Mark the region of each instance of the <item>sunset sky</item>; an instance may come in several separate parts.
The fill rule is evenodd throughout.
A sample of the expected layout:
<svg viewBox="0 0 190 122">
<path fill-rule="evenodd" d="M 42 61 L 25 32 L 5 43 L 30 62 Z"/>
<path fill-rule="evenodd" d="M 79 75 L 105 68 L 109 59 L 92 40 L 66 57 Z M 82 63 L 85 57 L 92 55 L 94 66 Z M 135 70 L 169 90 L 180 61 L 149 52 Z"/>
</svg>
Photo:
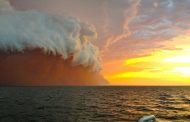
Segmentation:
<svg viewBox="0 0 190 122">
<path fill-rule="evenodd" d="M 9 0 L 12 6 L 19 10 L 36 10 L 49 13 L 64 14 L 75 17 L 80 20 L 87 22 L 95 26 L 97 33 L 97 40 L 92 40 L 92 43 L 99 47 L 102 60 L 102 70 L 101 72 L 105 78 L 109 81 L 111 85 L 190 85 L 190 11 L 190 0 Z"/>
</svg>

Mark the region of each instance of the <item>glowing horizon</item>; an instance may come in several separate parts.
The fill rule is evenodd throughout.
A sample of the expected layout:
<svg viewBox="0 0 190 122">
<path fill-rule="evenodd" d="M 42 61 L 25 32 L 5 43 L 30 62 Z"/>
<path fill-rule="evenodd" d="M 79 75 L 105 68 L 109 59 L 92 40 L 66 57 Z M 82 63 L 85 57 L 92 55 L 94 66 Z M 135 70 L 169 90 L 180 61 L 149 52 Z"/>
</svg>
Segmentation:
<svg viewBox="0 0 190 122">
<path fill-rule="evenodd" d="M 122 63 L 125 68 L 123 71 L 121 69 L 119 72 L 109 73 L 105 75 L 112 85 L 164 85 L 190 85 L 190 59 L 189 50 L 188 46 L 185 44 L 183 45 L 179 45 L 177 46 L 183 49 L 179 50 L 170 50 L 160 49 L 156 51 L 152 51 L 149 55 L 139 57 L 135 57 L 127 59 L 124 59 Z M 184 42 L 189 40 L 190 38 L 188 35 L 182 35 L 184 36 L 182 37 L 186 36 L 186 38 L 181 38 L 182 36 L 180 36 L 176 37 L 172 43 L 173 44 L 177 43 L 180 41 Z M 152 84 L 151 81 L 156 81 L 156 83 L 152 82 Z"/>
<path fill-rule="evenodd" d="M 190 85 L 190 18 L 189 14 L 190 10 L 190 0 L 184 0 L 183 2 L 174 0 L 153 1 L 147 0 L 120 0 L 116 2 L 113 0 L 100 0 L 94 1 L 84 0 L 80 1 L 72 0 L 42 0 L 38 1 L 24 0 L 1 0 L 0 13 L 1 19 L 0 23 L 2 27 L 0 32 L 1 42 L 0 48 L 4 50 L 13 50 L 16 46 L 16 49 L 21 50 L 26 47 L 38 47 L 43 48 L 45 52 L 51 51 L 55 54 L 61 54 L 65 60 L 68 55 L 76 54 L 74 59 L 75 59 L 76 64 L 83 64 L 84 68 L 92 65 L 92 68 L 101 73 L 110 83 L 110 85 Z M 62 16 L 63 12 L 65 16 Z"/>
</svg>

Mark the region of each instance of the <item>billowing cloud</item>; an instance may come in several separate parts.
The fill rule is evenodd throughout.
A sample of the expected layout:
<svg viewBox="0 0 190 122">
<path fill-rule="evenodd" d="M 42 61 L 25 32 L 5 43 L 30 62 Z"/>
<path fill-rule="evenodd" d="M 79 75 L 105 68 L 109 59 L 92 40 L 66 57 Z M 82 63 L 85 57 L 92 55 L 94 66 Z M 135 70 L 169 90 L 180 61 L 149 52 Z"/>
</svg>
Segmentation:
<svg viewBox="0 0 190 122">
<path fill-rule="evenodd" d="M 185 33 L 189 34 L 190 22 L 189 24 L 190 16 L 190 0 L 129 0 L 76 0 L 23 0 L 10 0 L 11 4 L 18 9 L 26 11 L 28 10 L 35 9 L 48 13 L 65 13 L 69 15 L 72 15 L 83 20 L 87 21 L 92 24 L 96 27 L 97 36 L 97 40 L 92 42 L 100 48 L 101 55 L 103 55 L 103 59 L 104 63 L 111 62 L 115 60 L 119 60 L 120 61 L 132 57 L 136 57 L 146 55 L 150 55 L 153 51 L 164 50 L 179 50 L 174 45 L 166 46 L 166 42 L 171 42 L 177 36 L 182 35 Z"/>
<path fill-rule="evenodd" d="M 36 11 L 37 10 L 27 10 L 23 11 L 14 9 L 7 0 L 0 0 L 0 85 L 98 85 L 107 84 L 107 81 L 101 76 L 99 72 L 101 69 L 101 61 L 99 53 L 99 49 L 91 42 L 97 39 L 97 34 L 96 30 L 94 26 L 87 23 L 83 22 L 76 18 L 67 15 Z"/>
<path fill-rule="evenodd" d="M 34 1 L 26 0 L 10 0 L 13 5 L 19 9 L 25 10 L 30 9 L 37 9 L 41 11 L 44 11 L 52 13 L 54 12 L 59 13 L 65 13 L 76 16 L 82 20 L 88 21 L 88 22 L 93 24 L 96 27 L 98 35 L 98 39 L 94 42 L 104 51 L 104 47 L 109 47 L 114 44 L 113 43 L 118 41 L 129 36 L 131 32 L 128 26 L 129 24 L 137 14 L 139 5 L 140 5 L 140 0 L 121 0 L 117 1 L 113 0 L 84 0 L 80 1 L 72 0 L 53 0 L 55 1 L 49 0 L 32 0 Z"/>
<path fill-rule="evenodd" d="M 55 55 L 61 55 L 63 59 L 67 59 L 71 54 L 73 57 L 73 63 L 86 66 L 92 66 L 94 71 L 98 71 L 101 69 L 101 65 L 98 50 L 90 41 L 96 39 L 96 32 L 95 28 L 91 25 L 82 22 L 72 17 L 61 15 L 50 14 L 46 14 L 41 12 L 33 11 L 21 11 L 13 10 L 9 5 L 8 1 L 1 0 L 1 5 L 2 9 L 0 9 L 0 24 L 0 49 L 4 51 L 22 51 L 29 48 L 32 49 L 38 48 L 42 49 L 46 53 L 51 53 Z M 10 12 L 7 10 L 12 10 Z M 5 8 L 8 7 L 8 9 Z"/>
<path fill-rule="evenodd" d="M 128 47 L 131 51 L 131 47 L 134 47 L 133 50 L 141 52 L 141 47 L 135 46 L 136 40 L 138 40 L 138 44 L 145 45 L 142 47 L 147 47 L 148 40 L 150 45 L 149 48 L 159 47 L 157 42 L 167 40 L 185 32 L 185 31 L 189 29 L 189 7 L 190 0 L 182 0 L 182 2 L 178 0 L 121 0 L 117 1 L 113 0 L 84 0 L 80 1 L 72 0 L 53 0 L 55 1 L 47 0 L 32 0 L 10 0 L 12 4 L 16 6 L 17 8 L 25 10 L 30 9 L 36 9 L 44 11 L 60 13 L 62 12 L 77 16 L 81 19 L 93 24 L 97 29 L 98 39 L 94 43 L 100 47 L 102 52 L 104 53 L 104 59 L 108 57 L 113 57 L 112 54 L 118 50 L 123 53 L 127 55 Z M 109 46 L 109 50 L 103 51 L 105 47 L 107 50 Z M 120 56 L 123 57 L 123 55 Z"/>
</svg>

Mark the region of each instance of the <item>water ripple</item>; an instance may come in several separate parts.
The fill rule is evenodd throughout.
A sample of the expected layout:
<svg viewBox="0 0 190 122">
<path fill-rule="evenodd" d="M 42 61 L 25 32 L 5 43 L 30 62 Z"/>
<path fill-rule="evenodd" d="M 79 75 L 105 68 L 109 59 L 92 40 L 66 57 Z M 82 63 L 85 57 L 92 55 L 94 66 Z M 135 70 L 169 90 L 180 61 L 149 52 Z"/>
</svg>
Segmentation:
<svg viewBox="0 0 190 122">
<path fill-rule="evenodd" d="M 11 87 L 0 87 L 0 122 L 28 121 L 41 122 L 41 121 L 58 122 L 123 122 L 135 122 L 141 117 L 145 115 L 153 114 L 157 117 L 159 122 L 190 122 L 190 87 Z"/>
</svg>

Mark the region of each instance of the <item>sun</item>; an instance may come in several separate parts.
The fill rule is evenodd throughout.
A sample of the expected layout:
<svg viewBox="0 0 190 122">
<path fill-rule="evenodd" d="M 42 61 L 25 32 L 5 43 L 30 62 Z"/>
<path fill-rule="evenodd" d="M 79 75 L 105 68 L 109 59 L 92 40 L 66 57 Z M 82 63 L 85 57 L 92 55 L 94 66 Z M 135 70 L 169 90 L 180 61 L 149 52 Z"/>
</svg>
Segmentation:
<svg viewBox="0 0 190 122">
<path fill-rule="evenodd" d="M 175 56 L 177 57 L 166 58 L 162 61 L 166 62 L 177 63 L 190 63 L 190 56 Z"/>
<path fill-rule="evenodd" d="M 190 76 L 190 67 L 177 67 L 173 69 L 173 71 L 181 74 L 184 76 Z"/>
<path fill-rule="evenodd" d="M 172 72 L 179 73 L 183 76 L 190 76 L 190 56 L 188 55 L 185 55 L 181 56 L 176 56 L 168 58 L 163 59 L 163 62 L 172 64 L 176 64 L 173 66 Z"/>
</svg>

